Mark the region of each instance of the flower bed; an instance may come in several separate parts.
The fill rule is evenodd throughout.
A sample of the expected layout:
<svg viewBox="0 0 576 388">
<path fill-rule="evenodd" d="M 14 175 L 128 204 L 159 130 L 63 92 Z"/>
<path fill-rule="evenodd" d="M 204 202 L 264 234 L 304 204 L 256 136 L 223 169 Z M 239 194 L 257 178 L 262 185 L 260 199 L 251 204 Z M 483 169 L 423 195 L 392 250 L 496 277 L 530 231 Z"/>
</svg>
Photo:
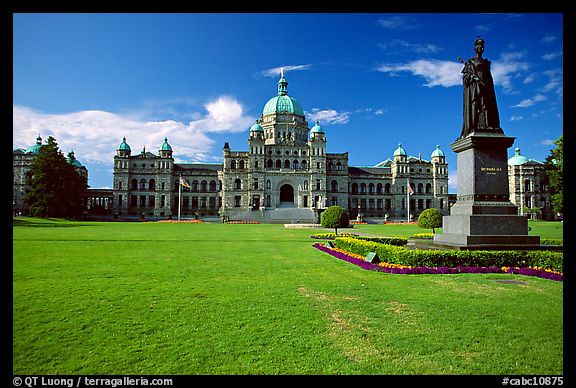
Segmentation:
<svg viewBox="0 0 576 388">
<path fill-rule="evenodd" d="M 555 271 L 538 267 L 506 267 L 490 266 L 486 267 L 476 266 L 456 266 L 452 267 L 444 266 L 436 267 L 416 266 L 412 266 L 390 263 L 383 261 L 377 264 L 365 261 L 364 256 L 336 248 L 330 248 L 317 242 L 313 247 L 340 259 L 349 262 L 362 268 L 368 270 L 391 273 L 392 274 L 446 274 L 469 273 L 502 273 L 519 274 L 527 276 L 535 276 L 551 280 L 559 281 L 563 281 L 563 274 Z"/>
<path fill-rule="evenodd" d="M 315 235 L 310 236 L 311 238 L 318 239 L 329 240 L 333 240 L 337 237 L 355 237 L 359 235 L 352 233 L 338 233 L 340 234 L 332 233 L 320 233 Z"/>
<path fill-rule="evenodd" d="M 434 233 L 415 233 L 417 234 L 413 234 L 410 238 L 417 239 L 433 239 L 434 237 Z"/>
<path fill-rule="evenodd" d="M 203 221 L 198 219 L 193 219 L 195 220 L 161 220 L 157 222 L 172 223 L 203 223 Z"/>
<path fill-rule="evenodd" d="M 259 221 L 249 220 L 232 220 L 225 222 L 228 224 L 257 224 L 261 223 Z"/>
</svg>

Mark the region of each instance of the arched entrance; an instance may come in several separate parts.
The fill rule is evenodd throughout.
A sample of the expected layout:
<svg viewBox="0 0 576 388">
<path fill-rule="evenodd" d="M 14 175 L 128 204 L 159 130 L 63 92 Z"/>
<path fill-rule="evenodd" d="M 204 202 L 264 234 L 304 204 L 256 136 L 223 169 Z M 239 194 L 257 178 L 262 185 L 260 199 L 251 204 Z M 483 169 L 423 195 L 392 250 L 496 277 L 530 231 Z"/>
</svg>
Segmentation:
<svg viewBox="0 0 576 388">
<path fill-rule="evenodd" d="M 294 206 L 294 188 L 289 184 L 285 184 L 280 187 L 280 205 L 284 207 Z"/>
</svg>

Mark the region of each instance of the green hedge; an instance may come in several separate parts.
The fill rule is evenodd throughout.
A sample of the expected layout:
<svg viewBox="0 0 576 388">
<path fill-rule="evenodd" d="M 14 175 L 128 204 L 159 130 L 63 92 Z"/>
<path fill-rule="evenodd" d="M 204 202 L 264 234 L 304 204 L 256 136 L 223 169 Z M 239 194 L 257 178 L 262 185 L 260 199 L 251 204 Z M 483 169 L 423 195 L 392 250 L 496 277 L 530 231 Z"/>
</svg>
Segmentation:
<svg viewBox="0 0 576 388">
<path fill-rule="evenodd" d="M 557 246 L 563 245 L 563 240 L 561 239 L 551 239 L 541 238 L 541 240 L 540 240 L 542 245 L 559 245 Z"/>
<path fill-rule="evenodd" d="M 409 250 L 404 247 L 380 243 L 372 241 L 363 241 L 357 238 L 349 238 L 343 237 L 334 240 L 334 245 L 338 248 L 365 256 L 369 252 L 376 252 L 382 261 L 409 266 L 445 267 L 467 266 L 494 267 L 539 267 L 563 273 L 563 253 L 548 251 L 511 251 L 465 250 Z"/>
<path fill-rule="evenodd" d="M 366 241 L 392 245 L 397 246 L 403 246 L 407 245 L 408 239 L 403 237 L 372 237 L 356 236 L 358 237 L 353 237 L 356 239 Z"/>
</svg>

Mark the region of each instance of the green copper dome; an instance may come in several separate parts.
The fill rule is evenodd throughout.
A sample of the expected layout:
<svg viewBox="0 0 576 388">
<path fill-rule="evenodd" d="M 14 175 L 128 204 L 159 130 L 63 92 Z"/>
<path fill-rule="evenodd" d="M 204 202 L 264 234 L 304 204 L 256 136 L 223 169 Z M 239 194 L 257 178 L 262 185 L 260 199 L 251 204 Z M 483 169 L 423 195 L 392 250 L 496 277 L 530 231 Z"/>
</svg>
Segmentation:
<svg viewBox="0 0 576 388">
<path fill-rule="evenodd" d="M 38 154 L 41 146 L 42 140 L 41 136 L 39 134 L 36 140 L 36 144 L 33 145 L 29 147 L 25 150 L 25 154 L 26 153 Z"/>
<path fill-rule="evenodd" d="M 443 151 L 441 150 L 439 145 L 436 145 L 436 149 L 432 152 L 431 157 L 444 157 L 445 155 Z"/>
<path fill-rule="evenodd" d="M 164 151 L 172 151 L 172 148 L 168 142 L 166 137 L 165 136 L 164 142 L 161 147 L 161 150 Z"/>
<path fill-rule="evenodd" d="M 323 128 L 319 125 L 319 121 L 317 119 L 315 123 L 315 124 L 311 129 L 311 133 L 324 133 L 324 132 Z"/>
<path fill-rule="evenodd" d="M 407 155 L 405 151 L 402 147 L 401 143 L 399 143 L 397 148 L 394 153 L 393 156 L 405 156 Z"/>
<path fill-rule="evenodd" d="M 264 132 L 264 131 L 263 127 L 259 124 L 259 120 L 256 120 L 255 124 L 252 125 L 250 129 L 251 132 Z"/>
<path fill-rule="evenodd" d="M 263 110 L 263 115 L 279 113 L 283 113 L 294 114 L 304 116 L 303 110 L 300 104 L 292 97 L 288 96 L 287 91 L 287 87 L 288 83 L 284 77 L 283 73 L 278 83 L 278 95 L 270 99 L 266 104 Z"/>
<path fill-rule="evenodd" d="M 515 150 L 515 155 L 509 159 L 508 160 L 508 165 L 513 166 L 521 165 L 526 163 L 530 160 L 524 156 L 520 155 L 520 148 L 517 147 Z"/>
<path fill-rule="evenodd" d="M 73 165 L 74 167 L 81 168 L 82 166 L 82 165 L 75 157 L 74 151 L 72 150 L 68 153 L 68 157 L 66 158 L 69 164 Z"/>
<path fill-rule="evenodd" d="M 130 146 L 126 143 L 126 139 L 124 136 L 123 139 L 122 143 L 118 146 L 117 150 L 124 151 L 131 151 L 131 150 Z"/>
</svg>

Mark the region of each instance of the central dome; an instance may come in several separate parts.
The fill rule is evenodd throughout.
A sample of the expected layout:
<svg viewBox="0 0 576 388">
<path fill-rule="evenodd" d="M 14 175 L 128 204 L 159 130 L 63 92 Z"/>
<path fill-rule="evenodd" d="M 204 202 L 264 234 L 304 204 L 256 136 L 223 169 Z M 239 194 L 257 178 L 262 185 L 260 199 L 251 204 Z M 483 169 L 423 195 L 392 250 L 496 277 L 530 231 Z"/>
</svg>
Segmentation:
<svg viewBox="0 0 576 388">
<path fill-rule="evenodd" d="M 281 78 L 278 82 L 278 95 L 272 98 L 268 101 L 264 107 L 262 114 L 264 115 L 271 114 L 283 113 L 294 114 L 304 116 L 304 112 L 300 104 L 292 97 L 288 96 L 287 91 L 287 86 L 288 84 L 282 72 Z"/>
</svg>

